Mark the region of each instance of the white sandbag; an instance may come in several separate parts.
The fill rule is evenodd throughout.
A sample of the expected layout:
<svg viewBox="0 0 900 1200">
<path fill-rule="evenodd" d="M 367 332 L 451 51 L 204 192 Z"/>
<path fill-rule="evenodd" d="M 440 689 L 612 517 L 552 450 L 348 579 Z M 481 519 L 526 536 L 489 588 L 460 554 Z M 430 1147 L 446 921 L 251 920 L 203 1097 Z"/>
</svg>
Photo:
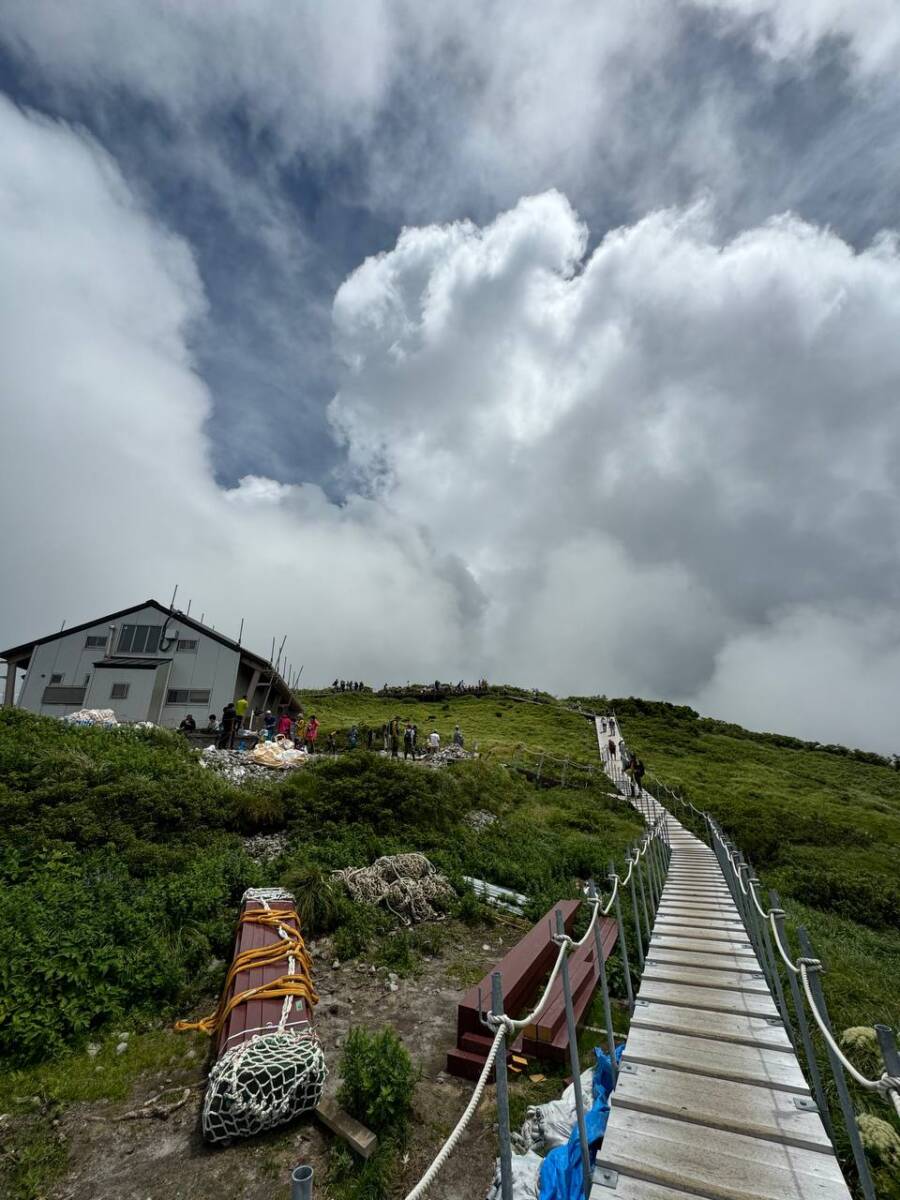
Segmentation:
<svg viewBox="0 0 900 1200">
<path fill-rule="evenodd" d="M 529 1106 L 526 1112 L 526 1119 L 518 1133 L 513 1135 L 516 1147 L 523 1150 L 539 1150 L 546 1152 L 558 1146 L 566 1144 L 577 1120 L 574 1082 L 564 1090 L 561 1098 L 536 1106 Z M 593 1102 L 593 1067 L 583 1072 L 581 1078 L 582 1095 L 585 1109 L 589 1108 Z"/>
<path fill-rule="evenodd" d="M 115 712 L 111 709 L 82 709 L 67 715 L 62 719 L 70 723 L 81 725 L 90 725 L 113 726 L 118 724 Z"/>
<path fill-rule="evenodd" d="M 538 1200 L 540 1172 L 543 1159 L 532 1151 L 522 1154 L 512 1154 L 512 1190 L 513 1200 Z M 500 1163 L 499 1158 L 495 1164 L 494 1179 L 488 1191 L 486 1200 L 500 1200 L 501 1190 Z"/>
<path fill-rule="evenodd" d="M 249 759 L 256 764 L 278 768 L 294 767 L 306 761 L 307 755 L 305 751 L 295 749 L 292 742 L 288 739 L 279 736 L 275 741 L 258 742 L 249 753 Z"/>
</svg>

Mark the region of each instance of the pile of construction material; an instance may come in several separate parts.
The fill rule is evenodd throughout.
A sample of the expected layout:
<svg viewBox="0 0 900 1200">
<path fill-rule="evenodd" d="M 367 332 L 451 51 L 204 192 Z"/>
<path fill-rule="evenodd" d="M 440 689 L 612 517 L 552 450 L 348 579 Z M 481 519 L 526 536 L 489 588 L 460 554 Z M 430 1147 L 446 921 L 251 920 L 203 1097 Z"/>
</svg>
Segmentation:
<svg viewBox="0 0 900 1200">
<path fill-rule="evenodd" d="M 78 725 L 111 727 L 119 724 L 115 712 L 111 709 L 82 709 L 67 715 L 63 719 L 69 723 Z"/>
<path fill-rule="evenodd" d="M 288 835 L 282 832 L 267 834 L 256 834 L 243 839 L 243 848 L 248 857 L 259 864 L 265 866 L 279 858 L 287 849 Z"/>
<path fill-rule="evenodd" d="M 471 759 L 476 756 L 472 753 L 467 751 L 461 746 L 451 743 L 445 747 L 427 755 L 423 762 L 433 767 L 441 767 L 457 762 Z"/>
<path fill-rule="evenodd" d="M 229 750 L 210 746 L 202 751 L 199 758 L 201 766 L 210 769 L 232 783 L 243 784 L 255 779 L 271 780 L 284 769 L 305 763 L 308 756 L 302 751 L 292 751 L 296 757 L 291 761 L 286 761 L 286 755 L 280 755 L 281 761 L 275 761 L 276 753 L 271 754 L 272 761 L 267 761 L 268 756 L 257 756 L 256 748 L 252 751 Z M 268 745 L 275 747 L 272 743 L 262 743 Z"/>
</svg>

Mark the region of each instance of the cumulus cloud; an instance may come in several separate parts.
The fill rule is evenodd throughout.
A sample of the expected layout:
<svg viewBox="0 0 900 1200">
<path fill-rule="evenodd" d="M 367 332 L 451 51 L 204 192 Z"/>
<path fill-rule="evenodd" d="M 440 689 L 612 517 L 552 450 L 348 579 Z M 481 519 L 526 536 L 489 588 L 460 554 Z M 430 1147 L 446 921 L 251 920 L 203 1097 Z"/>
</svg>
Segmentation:
<svg viewBox="0 0 900 1200">
<path fill-rule="evenodd" d="M 894 413 L 900 373 L 900 258 L 895 237 L 885 234 L 859 254 L 834 234 L 787 215 L 723 241 L 710 205 L 660 212 L 610 234 L 586 257 L 587 232 L 563 195 L 549 193 L 524 200 L 483 229 L 467 223 L 406 230 L 392 252 L 367 261 L 339 290 L 334 309 L 336 340 L 346 368 L 331 411 L 359 480 L 397 511 L 425 524 L 439 542 L 466 558 L 491 600 L 485 623 L 500 674 L 582 689 L 606 687 L 693 697 L 715 673 L 720 697 L 727 691 L 732 640 L 767 631 L 787 604 L 824 614 L 850 604 L 888 605 L 898 589 L 898 471 L 900 432 Z M 757 678 L 744 707 L 765 723 L 765 693 Z M 798 709 L 804 705 L 803 671 L 790 667 Z M 855 737 L 866 741 L 868 712 L 859 709 Z"/>
</svg>

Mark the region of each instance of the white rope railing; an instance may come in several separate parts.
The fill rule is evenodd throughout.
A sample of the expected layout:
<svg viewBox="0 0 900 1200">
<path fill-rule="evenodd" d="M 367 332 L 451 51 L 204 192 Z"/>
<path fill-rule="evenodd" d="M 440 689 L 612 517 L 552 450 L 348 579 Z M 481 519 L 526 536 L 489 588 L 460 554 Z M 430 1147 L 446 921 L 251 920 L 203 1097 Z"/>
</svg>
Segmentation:
<svg viewBox="0 0 900 1200">
<path fill-rule="evenodd" d="M 792 960 L 789 949 L 784 946 L 776 917 L 783 916 L 783 910 L 774 908 L 766 909 L 761 905 L 752 880 L 744 881 L 744 874 L 748 869 L 746 864 L 738 862 L 739 854 L 730 845 L 716 822 L 707 812 L 700 810 L 663 784 L 664 791 L 684 807 L 689 806 L 706 824 L 721 847 L 742 894 L 749 897 L 761 919 L 771 928 L 774 943 L 787 969 L 801 980 L 807 1005 L 820 1032 L 829 1049 L 846 1072 L 862 1089 L 881 1094 L 890 1101 L 900 1116 L 900 1078 L 885 1072 L 877 1079 L 869 1079 L 850 1060 L 833 1037 L 827 1020 L 820 1010 L 808 978 L 809 969 L 821 970 L 821 960 L 799 956 L 796 962 Z"/>
<path fill-rule="evenodd" d="M 585 945 L 589 937 L 593 936 L 600 916 L 609 914 L 617 897 L 620 886 L 625 887 L 631 879 L 635 862 L 645 855 L 654 841 L 662 838 L 665 816 L 664 809 L 635 849 L 634 857 L 628 856 L 629 868 L 623 880 L 617 872 L 612 876 L 612 889 L 605 907 L 601 907 L 600 896 L 590 896 L 588 902 L 592 908 L 591 919 L 584 934 L 577 941 L 565 933 L 554 935 L 554 940 L 560 947 L 549 977 L 541 996 L 530 1013 L 523 1017 L 514 1019 L 505 1014 L 489 1012 L 486 1017 L 488 1025 L 495 1030 L 493 1041 L 469 1103 L 433 1161 L 418 1182 L 406 1196 L 404 1200 L 420 1200 L 426 1193 L 457 1146 L 478 1106 L 504 1040 L 535 1024 L 548 1003 L 553 988 L 568 954 Z"/>
</svg>

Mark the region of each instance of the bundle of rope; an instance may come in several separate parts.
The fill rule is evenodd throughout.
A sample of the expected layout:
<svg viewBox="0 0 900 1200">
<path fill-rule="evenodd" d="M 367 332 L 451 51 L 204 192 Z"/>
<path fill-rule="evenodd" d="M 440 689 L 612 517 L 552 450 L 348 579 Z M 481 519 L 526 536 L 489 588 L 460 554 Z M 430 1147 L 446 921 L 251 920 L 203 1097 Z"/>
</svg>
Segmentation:
<svg viewBox="0 0 900 1200">
<path fill-rule="evenodd" d="M 443 902 L 452 899 L 455 894 L 451 884 L 433 865 L 426 856 L 420 853 L 406 853 L 380 857 L 370 866 L 362 868 L 348 868 L 332 872 L 332 878 L 342 882 L 353 900 L 359 903 L 382 904 L 405 925 L 443 919 Z"/>
<path fill-rule="evenodd" d="M 327 1073 L 323 1054 L 311 1022 L 312 1009 L 318 1000 L 312 981 L 310 957 L 304 944 L 292 894 L 276 889 L 251 889 L 245 892 L 235 946 L 241 946 L 242 935 L 257 927 L 277 936 L 261 945 L 237 951 L 227 975 L 220 1000 L 214 1012 L 201 1020 L 176 1022 L 177 1031 L 196 1030 L 219 1037 L 220 1056 L 210 1072 L 202 1113 L 203 1133 L 208 1141 L 220 1142 L 270 1129 L 318 1105 Z M 272 1017 L 249 1029 L 246 1015 L 235 1023 L 231 1019 L 243 1005 L 245 1013 L 264 1013 L 268 1001 Z M 240 979 L 248 980 L 250 971 L 273 976 L 254 986 L 239 987 Z"/>
</svg>

